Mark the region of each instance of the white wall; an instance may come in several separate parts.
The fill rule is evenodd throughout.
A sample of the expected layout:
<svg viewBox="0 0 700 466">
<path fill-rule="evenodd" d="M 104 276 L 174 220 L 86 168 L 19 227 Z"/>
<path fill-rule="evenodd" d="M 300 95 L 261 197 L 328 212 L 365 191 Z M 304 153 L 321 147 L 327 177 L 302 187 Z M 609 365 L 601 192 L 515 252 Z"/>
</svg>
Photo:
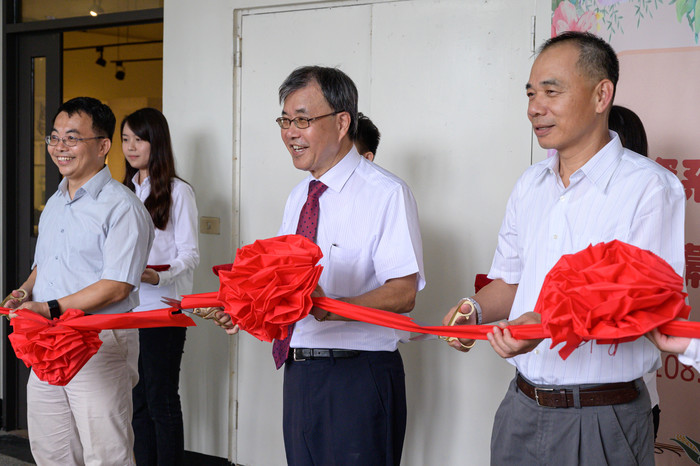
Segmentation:
<svg viewBox="0 0 700 466">
<path fill-rule="evenodd" d="M 195 291 L 212 291 L 218 284 L 208 266 L 232 261 L 238 238 L 235 185 L 236 171 L 234 128 L 234 9 L 298 3 L 291 1 L 213 0 L 194 2 L 166 0 L 164 30 L 163 108 L 171 126 L 179 173 L 195 187 L 200 215 L 221 217 L 221 235 L 200 235 L 201 265 L 195 275 Z M 409 403 L 409 423 L 403 464 L 434 464 L 457 459 L 463 464 L 484 464 L 488 458 L 488 442 L 494 412 L 513 372 L 511 366 L 496 357 L 483 342 L 466 357 L 436 342 L 407 345 L 402 351 L 406 362 Z M 485 218 L 470 219 L 467 199 L 449 215 L 423 215 L 432 221 L 422 226 L 430 291 L 419 295 L 416 317 L 436 323 L 457 298 L 471 293 L 474 273 L 487 271 L 506 199 L 515 178 L 510 177 L 488 185 L 492 213 Z M 233 430 L 229 392 L 235 394 L 236 385 L 230 387 L 234 358 L 246 358 L 246 354 L 234 352 L 236 341 L 205 321 L 188 331 L 181 382 L 186 431 L 186 449 L 237 460 L 236 454 L 245 449 L 228 436 Z M 528 71 L 520 69 L 511 78 L 513 88 L 492 90 L 494 100 L 508 99 L 508 119 L 517 114 L 526 127 L 524 87 Z M 489 150 L 498 150 L 498 137 L 468 153 L 444 155 L 430 153 L 435 165 L 450 171 L 450 167 L 469 168 L 463 157 L 489 157 Z M 274 431 L 276 440 L 281 427 L 281 413 L 262 413 L 255 419 L 238 419 L 238 430 Z M 538 15 L 537 44 L 549 35 L 550 1 L 536 0 L 536 14 L 531 6 L 522 10 L 522 16 Z M 478 120 L 480 114 L 494 109 L 462 108 L 463 125 Z M 391 121 L 381 96 L 373 96 L 372 112 Z M 430 198 L 429 188 L 421 185 L 416 193 L 420 210 L 422 199 L 432 206 L 440 199 Z M 379 164 L 383 159 L 382 151 L 401 150 L 401 143 L 385 139 L 380 146 Z M 523 169 L 529 162 L 530 146 L 512 156 Z M 270 465 L 248 451 L 239 459 L 247 464 Z M 455 259 L 441 246 L 446 237 L 464 261 Z M 420 186 L 420 173 L 410 172 L 404 175 Z M 423 45 L 440 50 L 440 36 Z M 421 142 L 425 151 L 431 150 L 430 134 Z M 442 137 L 461 137 L 457 130 L 444 132 Z M 274 387 L 260 387 L 260 397 L 266 396 Z M 280 143 L 280 163 L 285 163 L 284 149 Z M 542 159 L 542 151 L 535 150 L 534 159 Z M 388 168 L 399 172 L 400 161 Z M 281 451 L 278 442 L 268 448 Z M 494 55 L 495 59 L 508 61 L 508 57 Z M 478 86 L 468 92 L 483 92 Z M 399 129 L 391 122 L 391 133 Z M 521 2 L 513 2 L 513 8 L 519 8 Z M 291 54 L 295 46 L 285 45 Z M 250 175 L 264 178 L 264 172 Z M 290 35 L 297 33 L 290 24 Z M 463 183 L 470 183 L 467 172 Z M 485 2 L 468 0 L 473 5 Z M 476 238 L 491 238 L 477 243 Z M 239 380 L 239 386 L 251 381 Z M 278 200 L 283 204 L 286 193 Z M 388 154 L 384 160 L 391 165 Z"/>
<path fill-rule="evenodd" d="M 233 226 L 235 216 L 233 186 L 234 168 L 233 145 L 233 29 L 234 9 L 255 6 L 263 2 L 236 0 L 211 0 L 200 2 L 166 0 L 164 10 L 163 110 L 170 124 L 179 173 L 194 186 L 200 216 L 220 217 L 220 235 L 200 235 L 200 266 L 195 273 L 195 292 L 217 290 L 218 282 L 208 266 L 232 261 L 237 242 Z M 229 457 L 229 422 L 235 422 L 229 415 L 229 384 L 230 380 L 229 349 L 232 339 L 208 322 L 203 322 L 196 328 L 189 329 L 183 359 L 181 379 L 181 393 L 185 426 L 185 446 L 189 450 L 222 457 Z M 285 4 L 283 0 L 266 4 Z"/>
</svg>

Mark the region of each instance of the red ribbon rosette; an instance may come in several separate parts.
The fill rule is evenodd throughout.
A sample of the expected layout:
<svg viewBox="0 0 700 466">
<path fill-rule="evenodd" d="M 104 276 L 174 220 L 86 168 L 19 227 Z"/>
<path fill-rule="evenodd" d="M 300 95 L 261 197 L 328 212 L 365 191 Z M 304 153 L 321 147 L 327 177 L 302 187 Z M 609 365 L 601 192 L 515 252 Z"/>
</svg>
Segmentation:
<svg viewBox="0 0 700 466">
<path fill-rule="evenodd" d="M 14 331 L 8 337 L 15 351 L 17 357 L 21 359 L 27 367 L 32 367 L 39 379 L 54 385 L 66 385 L 98 350 L 102 343 L 98 335 L 100 330 L 94 330 L 76 331 L 61 324 L 74 318 L 84 316 L 83 311 L 70 309 L 61 315 L 60 319 L 53 321 L 31 311 L 21 309 L 16 312 L 17 316 L 10 321 Z"/>
<path fill-rule="evenodd" d="M 81 310 L 69 309 L 57 319 L 50 320 L 34 312 L 24 309 L 15 310 L 0 308 L 0 314 L 8 314 L 12 311 L 17 315 L 9 321 L 14 330 L 8 337 L 18 358 L 22 360 L 27 367 L 31 367 L 39 379 L 54 385 L 62 386 L 67 384 L 99 349 L 102 343 L 99 337 L 100 331 L 107 329 L 145 328 L 167 326 L 185 327 L 195 325 L 190 318 L 172 308 L 135 313 L 85 315 Z"/>
<path fill-rule="evenodd" d="M 599 344 L 615 344 L 634 340 L 649 331 L 678 317 L 687 318 L 691 309 L 685 302 L 687 294 L 683 292 L 683 280 L 668 263 L 653 253 L 619 241 L 615 240 L 589 247 L 575 254 L 562 256 L 546 276 L 534 311 L 541 314 L 543 328 L 551 337 L 553 347 L 560 343 L 566 343 L 559 353 L 564 360 L 584 341 L 596 339 Z"/>
<path fill-rule="evenodd" d="M 219 269 L 220 288 L 217 298 L 222 302 L 225 310 L 239 327 L 261 340 L 267 341 L 286 338 L 289 325 L 307 316 L 313 306 L 311 295 L 317 285 L 322 270 L 321 266 L 316 265 L 322 256 L 320 249 L 313 241 L 299 235 L 287 235 L 258 241 L 238 249 L 234 263 L 230 270 Z"/>
</svg>

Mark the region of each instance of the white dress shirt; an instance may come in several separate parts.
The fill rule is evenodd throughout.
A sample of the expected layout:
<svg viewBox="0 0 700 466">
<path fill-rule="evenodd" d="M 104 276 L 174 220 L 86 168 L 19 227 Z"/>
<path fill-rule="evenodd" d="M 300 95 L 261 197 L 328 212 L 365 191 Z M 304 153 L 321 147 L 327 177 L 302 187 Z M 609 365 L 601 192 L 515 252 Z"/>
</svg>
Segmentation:
<svg viewBox="0 0 700 466">
<path fill-rule="evenodd" d="M 558 172 L 558 155 L 532 166 L 520 177 L 509 199 L 489 277 L 511 284 L 519 284 L 510 315 L 510 320 L 534 309 L 545 276 L 562 255 L 575 253 L 589 246 L 616 239 L 653 252 L 667 261 L 679 275 L 684 271 L 684 240 L 685 196 L 683 187 L 674 174 L 647 158 L 623 148 L 616 133 L 611 132 L 612 140 L 581 168 L 571 175 L 569 187 L 565 188 Z M 545 339 L 534 351 L 509 359 L 526 378 L 537 384 L 559 385 L 618 382 L 636 379 L 660 366 L 659 350 L 644 337 L 635 341 L 614 346 L 587 342 L 577 349 L 564 361 L 557 352 L 560 346 L 550 349 L 551 339 Z"/>
<path fill-rule="evenodd" d="M 35 301 L 46 301 L 67 296 L 103 279 L 132 284 L 133 288 L 126 299 L 91 312 L 107 314 L 127 312 L 138 305 L 140 281 L 150 246 L 154 237 L 152 221 L 144 206 L 129 189 L 112 178 L 108 167 L 104 168 L 79 188 L 71 200 L 68 190 L 68 180 L 64 178 L 59 185 L 58 190 L 50 197 L 40 218 L 39 231 L 33 267 L 37 267 L 37 274 L 32 296 Z"/>
<path fill-rule="evenodd" d="M 192 293 L 193 281 L 193 273 L 199 262 L 198 238 L 197 233 L 198 213 L 192 186 L 175 177 L 172 181 L 172 201 L 169 220 L 165 229 L 155 229 L 155 239 L 148 258 L 148 265 L 170 265 L 169 270 L 157 272 L 160 280 L 157 286 L 142 282 L 140 295 L 141 305 L 134 311 L 144 311 L 167 307 L 161 301 L 162 296 L 178 298 L 182 295 Z M 136 195 L 144 203 L 150 193 L 150 177 L 146 178 L 140 185 L 138 182 L 138 172 L 133 179 Z"/>
<path fill-rule="evenodd" d="M 415 199 L 407 185 L 396 176 L 361 157 L 354 147 L 345 157 L 319 179 L 329 187 L 319 199 L 320 214 L 316 242 L 324 255 L 319 264 L 324 267 L 319 283 L 330 298 L 358 296 L 381 286 L 389 279 L 403 277 L 417 273 L 417 291 L 425 286 L 422 255 L 422 246 Z M 296 324 L 290 347 L 348 349 L 378 351 L 395 351 L 399 341 L 407 339 L 409 333 L 361 322 L 317 321 L 310 315 Z M 310 175 L 295 187 L 288 198 L 279 235 L 295 234 L 301 209 L 307 198 L 309 182 L 314 178 Z"/>
<path fill-rule="evenodd" d="M 679 355 L 679 361 L 683 364 L 687 365 L 692 366 L 698 371 L 700 371 L 700 339 L 696 338 L 692 338 L 685 352 Z"/>
</svg>

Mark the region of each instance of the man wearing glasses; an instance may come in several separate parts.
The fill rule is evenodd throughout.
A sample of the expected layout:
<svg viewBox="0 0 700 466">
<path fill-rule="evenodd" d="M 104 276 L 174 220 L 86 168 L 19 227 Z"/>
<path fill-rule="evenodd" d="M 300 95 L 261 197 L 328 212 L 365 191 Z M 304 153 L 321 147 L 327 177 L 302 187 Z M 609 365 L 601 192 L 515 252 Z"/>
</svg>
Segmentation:
<svg viewBox="0 0 700 466">
<path fill-rule="evenodd" d="M 320 67 L 302 67 L 292 72 L 278 90 L 283 115 L 276 120 L 281 129 L 281 136 L 296 168 L 310 173 L 293 190 L 288 198 L 279 234 L 301 234 L 315 241 L 325 255 L 319 263 L 324 267 L 316 293 L 352 303 L 399 313 L 412 311 L 417 290 L 424 288 L 422 251 L 416 203 L 407 185 L 400 179 L 362 157 L 352 143 L 357 131 L 357 90 L 351 79 L 339 69 Z M 374 464 L 399 465 L 406 426 L 405 370 L 396 344 L 409 336 L 403 332 L 344 319 L 315 307 L 311 314 L 291 328 L 290 351 L 277 352 L 278 342 L 272 347 L 278 366 L 285 364 L 283 426 L 287 462 L 296 465 L 327 464 Z M 307 214 L 307 204 L 317 198 L 315 214 Z"/>
<path fill-rule="evenodd" d="M 68 309 L 79 309 L 86 312 L 110 314 L 127 312 L 138 305 L 138 287 L 154 237 L 153 224 L 142 202 L 128 189 L 111 177 L 105 158 L 110 149 L 116 121 L 110 108 L 93 98 L 78 97 L 61 105 L 54 120 L 51 133 L 46 139 L 50 156 L 64 178 L 48 201 L 40 219 L 33 269 L 27 280 L 12 293 L 15 298 L 7 303 L 8 307 L 28 309 L 50 319 L 58 318 Z M 138 335 L 135 330 L 106 330 L 99 333 L 103 345 L 66 386 L 56 386 L 40 380 L 33 371 L 27 384 L 28 430 L 32 453 L 37 464 L 108 464 L 133 465 L 132 390 L 138 379 Z"/>
</svg>

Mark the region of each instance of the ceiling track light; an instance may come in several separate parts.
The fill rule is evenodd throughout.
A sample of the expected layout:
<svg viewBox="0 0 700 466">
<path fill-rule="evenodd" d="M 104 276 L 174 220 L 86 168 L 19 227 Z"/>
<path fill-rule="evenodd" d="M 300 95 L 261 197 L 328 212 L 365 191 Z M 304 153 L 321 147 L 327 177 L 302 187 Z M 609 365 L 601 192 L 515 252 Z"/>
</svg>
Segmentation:
<svg viewBox="0 0 700 466">
<path fill-rule="evenodd" d="M 95 62 L 98 66 L 105 67 L 107 62 L 106 61 L 103 56 L 104 52 L 104 47 L 100 46 L 96 47 L 96 50 L 100 55 L 98 59 Z"/>
<path fill-rule="evenodd" d="M 120 81 L 123 81 L 125 77 L 125 69 L 122 61 L 117 61 L 115 63 L 116 65 L 116 69 L 115 78 Z"/>
<path fill-rule="evenodd" d="M 97 1 L 90 7 L 90 8 L 89 12 L 90 16 L 96 17 L 99 15 L 104 13 L 104 11 L 101 6 L 101 2 Z"/>
</svg>

